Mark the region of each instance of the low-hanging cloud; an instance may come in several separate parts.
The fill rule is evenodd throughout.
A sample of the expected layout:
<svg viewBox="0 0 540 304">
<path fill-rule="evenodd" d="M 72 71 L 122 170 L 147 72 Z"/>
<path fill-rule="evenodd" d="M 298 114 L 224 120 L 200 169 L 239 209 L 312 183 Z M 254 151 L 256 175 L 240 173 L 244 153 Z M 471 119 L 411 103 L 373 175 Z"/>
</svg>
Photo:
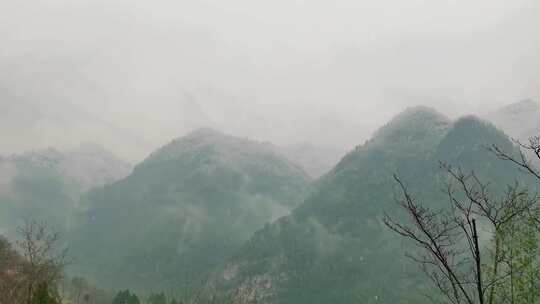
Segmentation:
<svg viewBox="0 0 540 304">
<path fill-rule="evenodd" d="M 0 133 L 2 137 L 1 154 L 48 146 L 72 146 L 84 141 L 98 141 L 135 162 L 158 146 L 197 127 L 211 126 L 233 134 L 285 144 L 305 141 L 347 149 L 367 139 L 373 130 L 406 106 L 421 104 L 434 106 L 451 115 L 486 111 L 519 99 L 539 97 L 540 73 L 540 42 L 536 30 L 540 25 L 540 6 L 535 0 L 455 1 L 364 1 L 342 0 L 291 1 L 205 0 L 190 1 L 64 0 L 37 0 L 30 3 L 7 1 L 0 2 Z"/>
</svg>

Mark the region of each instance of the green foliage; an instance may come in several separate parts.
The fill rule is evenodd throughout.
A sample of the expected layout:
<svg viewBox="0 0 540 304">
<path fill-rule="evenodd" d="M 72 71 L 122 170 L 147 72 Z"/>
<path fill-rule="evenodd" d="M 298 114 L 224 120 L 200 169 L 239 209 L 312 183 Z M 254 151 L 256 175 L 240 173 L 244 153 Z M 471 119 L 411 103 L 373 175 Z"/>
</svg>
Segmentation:
<svg viewBox="0 0 540 304">
<path fill-rule="evenodd" d="M 540 213 L 536 213 L 517 218 L 503 225 L 497 232 L 494 238 L 498 238 L 498 245 L 494 239 L 493 247 L 499 246 L 499 259 L 500 263 L 498 272 L 505 274 L 504 279 L 498 281 L 494 290 L 494 302 L 499 303 L 506 302 L 520 304 L 530 304 L 540 302 L 540 249 L 539 245 L 540 237 L 535 219 L 539 219 Z M 493 267 L 488 269 L 488 275 L 493 275 Z"/>
</svg>

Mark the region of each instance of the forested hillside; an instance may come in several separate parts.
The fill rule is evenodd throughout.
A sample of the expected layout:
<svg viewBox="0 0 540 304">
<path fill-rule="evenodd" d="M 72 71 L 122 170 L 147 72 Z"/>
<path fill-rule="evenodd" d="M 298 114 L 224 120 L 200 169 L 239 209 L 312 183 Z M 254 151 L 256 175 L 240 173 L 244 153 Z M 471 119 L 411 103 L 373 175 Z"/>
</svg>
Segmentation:
<svg viewBox="0 0 540 304">
<path fill-rule="evenodd" d="M 487 152 L 486 147 L 493 144 L 510 153 L 515 149 L 506 136 L 489 123 L 473 117 L 465 117 L 453 122 L 433 110 L 426 108 L 412 108 L 399 115 L 376 133 L 370 141 L 351 152 L 328 174 L 317 185 L 316 190 L 289 216 L 283 218 L 259 231 L 230 259 L 217 271 L 207 287 L 214 294 L 233 299 L 235 303 L 419 303 L 426 300 L 422 295 L 430 292 L 431 285 L 425 283 L 417 267 L 404 258 L 402 253 L 408 246 L 389 231 L 382 221 L 384 212 L 396 212 L 397 184 L 391 175 L 398 174 L 419 198 L 433 207 L 445 207 L 449 199 L 444 193 L 445 183 L 448 179 L 439 168 L 439 160 L 474 171 L 498 185 L 510 184 L 518 175 L 518 170 Z"/>
<path fill-rule="evenodd" d="M 190 291 L 200 287 L 208 271 L 220 263 L 234 252 L 258 229 L 281 216 L 288 214 L 302 199 L 308 189 L 309 178 L 301 169 L 273 151 L 270 145 L 226 135 L 210 129 L 201 129 L 175 140 L 156 151 L 136 167 L 130 176 L 111 185 L 94 189 L 84 196 L 82 203 L 86 209 L 81 218 L 82 225 L 73 235 L 71 246 L 78 260 L 77 271 L 90 277 L 105 286 L 116 288 L 129 288 L 141 291 L 160 291 L 176 289 Z"/>
</svg>

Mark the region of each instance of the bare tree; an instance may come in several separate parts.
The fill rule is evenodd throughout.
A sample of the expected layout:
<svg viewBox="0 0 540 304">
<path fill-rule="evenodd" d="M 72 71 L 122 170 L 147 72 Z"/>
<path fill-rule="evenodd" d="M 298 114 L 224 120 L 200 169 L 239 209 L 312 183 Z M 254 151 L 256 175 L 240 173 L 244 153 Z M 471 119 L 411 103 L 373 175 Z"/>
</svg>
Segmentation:
<svg viewBox="0 0 540 304">
<path fill-rule="evenodd" d="M 526 214 L 537 205 L 538 198 L 529 196 L 528 192 L 517 184 L 508 187 L 504 195 L 495 198 L 489 191 L 489 184 L 482 182 L 474 172 L 467 173 L 441 162 L 441 168 L 451 177 L 447 189 L 447 194 L 451 204 L 446 210 L 434 211 L 417 202 L 399 177 L 394 176 L 404 197 L 397 202 L 406 213 L 412 224 L 404 224 L 386 214 L 384 220 L 385 224 L 396 233 L 411 240 L 420 249 L 417 253 L 407 255 L 420 265 L 425 274 L 433 281 L 440 292 L 450 303 L 489 304 L 494 303 L 495 294 L 494 287 L 509 276 L 507 269 L 499 266 L 505 262 L 501 253 L 500 233 L 505 226 Z M 479 225 L 492 233 L 494 240 L 494 253 L 490 262 L 483 256 L 487 248 L 480 248 L 478 235 Z"/>
<path fill-rule="evenodd" d="M 67 263 L 67 249 L 62 249 L 61 247 L 59 234 L 49 227 L 46 223 L 33 220 L 25 220 L 24 225 L 18 229 L 20 240 L 16 243 L 20 253 L 24 261 L 19 268 L 18 273 L 24 280 L 24 284 L 26 291 L 26 304 L 31 304 L 36 288 L 41 284 L 45 283 L 52 288 L 51 292 L 56 293 L 54 296 L 59 297 L 58 293 L 54 289 L 62 279 L 63 271 Z"/>
<path fill-rule="evenodd" d="M 528 193 L 527 189 L 516 184 L 508 187 L 504 196 L 496 198 L 489 193 L 489 184 L 482 182 L 474 172 L 466 174 L 461 170 L 441 163 L 441 168 L 447 172 L 452 181 L 447 188 L 451 204 L 450 211 L 434 211 L 424 207 L 414 200 L 404 183 L 395 175 L 404 198 L 397 201 L 406 213 L 412 225 L 403 224 L 388 215 L 384 217 L 385 224 L 393 231 L 413 241 L 420 249 L 418 253 L 408 256 L 417 262 L 447 300 L 452 303 L 497 303 L 497 298 L 506 303 L 518 303 L 520 297 L 516 295 L 516 282 L 523 281 L 523 277 L 527 277 L 526 282 L 522 283 L 529 292 L 521 299 L 532 304 L 537 297 L 540 279 L 540 267 L 538 263 L 538 234 L 540 230 L 540 216 L 539 199 L 537 195 Z M 540 171 L 533 160 L 540 161 L 540 135 L 529 139 L 527 144 L 514 139 L 519 150 L 517 154 L 507 153 L 495 145 L 487 148 L 502 160 L 510 162 L 526 173 L 540 180 Z M 489 248 L 480 248 L 478 240 L 478 224 L 489 229 L 493 240 Z M 491 255 L 487 261 L 482 254 L 491 249 Z M 537 231 L 531 231 L 531 226 L 535 227 Z M 520 247 L 526 248 L 518 253 Z"/>
<path fill-rule="evenodd" d="M 58 233 L 54 232 L 48 225 L 34 221 L 28 220 L 18 230 L 19 238 L 14 247 L 5 239 L 0 236 L 0 304 L 32 304 L 37 293 L 41 296 L 46 292 L 58 300 L 60 297 L 57 291 L 57 287 L 59 282 L 62 277 L 63 269 L 66 264 L 66 250 L 62 250 L 59 242 L 60 240 Z M 49 290 L 45 291 L 43 286 Z"/>
<path fill-rule="evenodd" d="M 14 301 L 9 299 L 12 299 L 16 300 L 22 298 L 22 288 L 23 282 L 22 277 L 17 274 L 18 269 L 22 259 L 14 249 L 9 241 L 0 235 L 0 304 L 8 304 L 8 301 Z"/>
<path fill-rule="evenodd" d="M 514 143 L 519 147 L 519 151 L 518 155 L 513 155 L 504 151 L 495 145 L 488 147 L 489 150 L 502 160 L 511 162 L 517 166 L 521 170 L 539 180 L 540 180 L 540 169 L 535 166 L 534 159 L 536 162 L 540 161 L 540 136 L 530 137 L 527 143 L 524 143 L 516 139 L 513 139 Z M 540 231 L 540 217 L 535 215 L 540 213 L 540 212 L 531 212 L 531 216 L 538 231 Z M 531 211 L 539 211 L 535 209 Z"/>
<path fill-rule="evenodd" d="M 530 138 L 527 143 L 523 143 L 517 139 L 513 139 L 514 143 L 519 147 L 519 152 L 517 156 L 511 154 L 504 151 L 495 145 L 488 147 L 488 149 L 501 159 L 507 161 L 511 162 L 517 166 L 518 168 L 540 180 L 540 173 L 539 169 L 534 166 L 532 159 L 527 156 L 532 156 L 533 160 L 534 158 L 540 161 L 540 136 L 536 136 Z"/>
</svg>

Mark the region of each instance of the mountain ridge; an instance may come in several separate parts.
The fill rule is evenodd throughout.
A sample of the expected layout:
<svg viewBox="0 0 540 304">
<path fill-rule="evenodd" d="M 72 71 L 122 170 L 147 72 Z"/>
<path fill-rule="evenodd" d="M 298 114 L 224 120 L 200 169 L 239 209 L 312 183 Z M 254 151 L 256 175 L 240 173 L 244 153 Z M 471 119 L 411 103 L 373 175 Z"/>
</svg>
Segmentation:
<svg viewBox="0 0 540 304">
<path fill-rule="evenodd" d="M 146 291 L 156 288 L 164 288 L 162 284 L 167 284 L 167 288 L 194 284 L 215 265 L 219 263 L 241 245 L 253 232 L 279 217 L 289 213 L 308 189 L 309 178 L 302 170 L 274 151 L 269 144 L 257 142 L 228 135 L 209 129 L 201 129 L 175 139 L 157 150 L 137 166 L 130 175 L 114 184 L 92 190 L 82 199 L 87 209 L 83 214 L 82 225 L 75 234 L 73 244 L 77 255 L 86 263 L 77 271 L 88 274 L 93 280 L 118 288 L 129 288 Z M 137 267 L 132 266 L 124 257 L 128 254 Z M 108 248 L 115 253 L 109 254 L 99 248 Z M 146 259 L 150 251 L 153 259 Z M 93 245 L 86 244 L 89 239 Z"/>
<path fill-rule="evenodd" d="M 431 206 L 443 206 L 446 201 L 443 193 L 439 191 L 447 178 L 438 170 L 438 161 L 448 161 L 477 171 L 479 176 L 492 178 L 501 183 L 511 183 L 518 172 L 510 165 L 499 160 L 485 150 L 484 143 L 494 143 L 511 150 L 515 148 L 504 133 L 483 120 L 472 116 L 461 118 L 451 122 L 420 107 L 421 111 L 409 111 L 397 116 L 399 125 L 408 125 L 413 130 L 400 130 L 395 127 L 396 132 L 375 132 L 373 138 L 347 154 L 333 170 L 318 181 L 314 190 L 291 214 L 260 230 L 230 259 L 217 270 L 207 286 L 210 293 L 227 297 L 232 296 L 237 303 L 349 303 L 360 297 L 367 303 L 417 303 L 420 299 L 413 296 L 427 290 L 415 268 L 400 255 L 400 242 L 382 224 L 382 217 L 396 197 L 397 190 L 392 175 L 397 174 L 409 185 L 411 192 L 420 194 L 418 199 L 426 200 Z M 434 119 L 427 123 L 416 124 L 416 118 L 426 114 Z M 386 151 L 401 147 L 402 142 L 409 143 L 410 151 Z M 391 287 L 384 284 L 391 278 L 395 282 Z M 409 134 L 416 134 L 411 143 Z M 501 172 L 505 173 L 506 177 L 500 178 Z M 358 278 L 370 278 L 367 282 Z"/>
</svg>

